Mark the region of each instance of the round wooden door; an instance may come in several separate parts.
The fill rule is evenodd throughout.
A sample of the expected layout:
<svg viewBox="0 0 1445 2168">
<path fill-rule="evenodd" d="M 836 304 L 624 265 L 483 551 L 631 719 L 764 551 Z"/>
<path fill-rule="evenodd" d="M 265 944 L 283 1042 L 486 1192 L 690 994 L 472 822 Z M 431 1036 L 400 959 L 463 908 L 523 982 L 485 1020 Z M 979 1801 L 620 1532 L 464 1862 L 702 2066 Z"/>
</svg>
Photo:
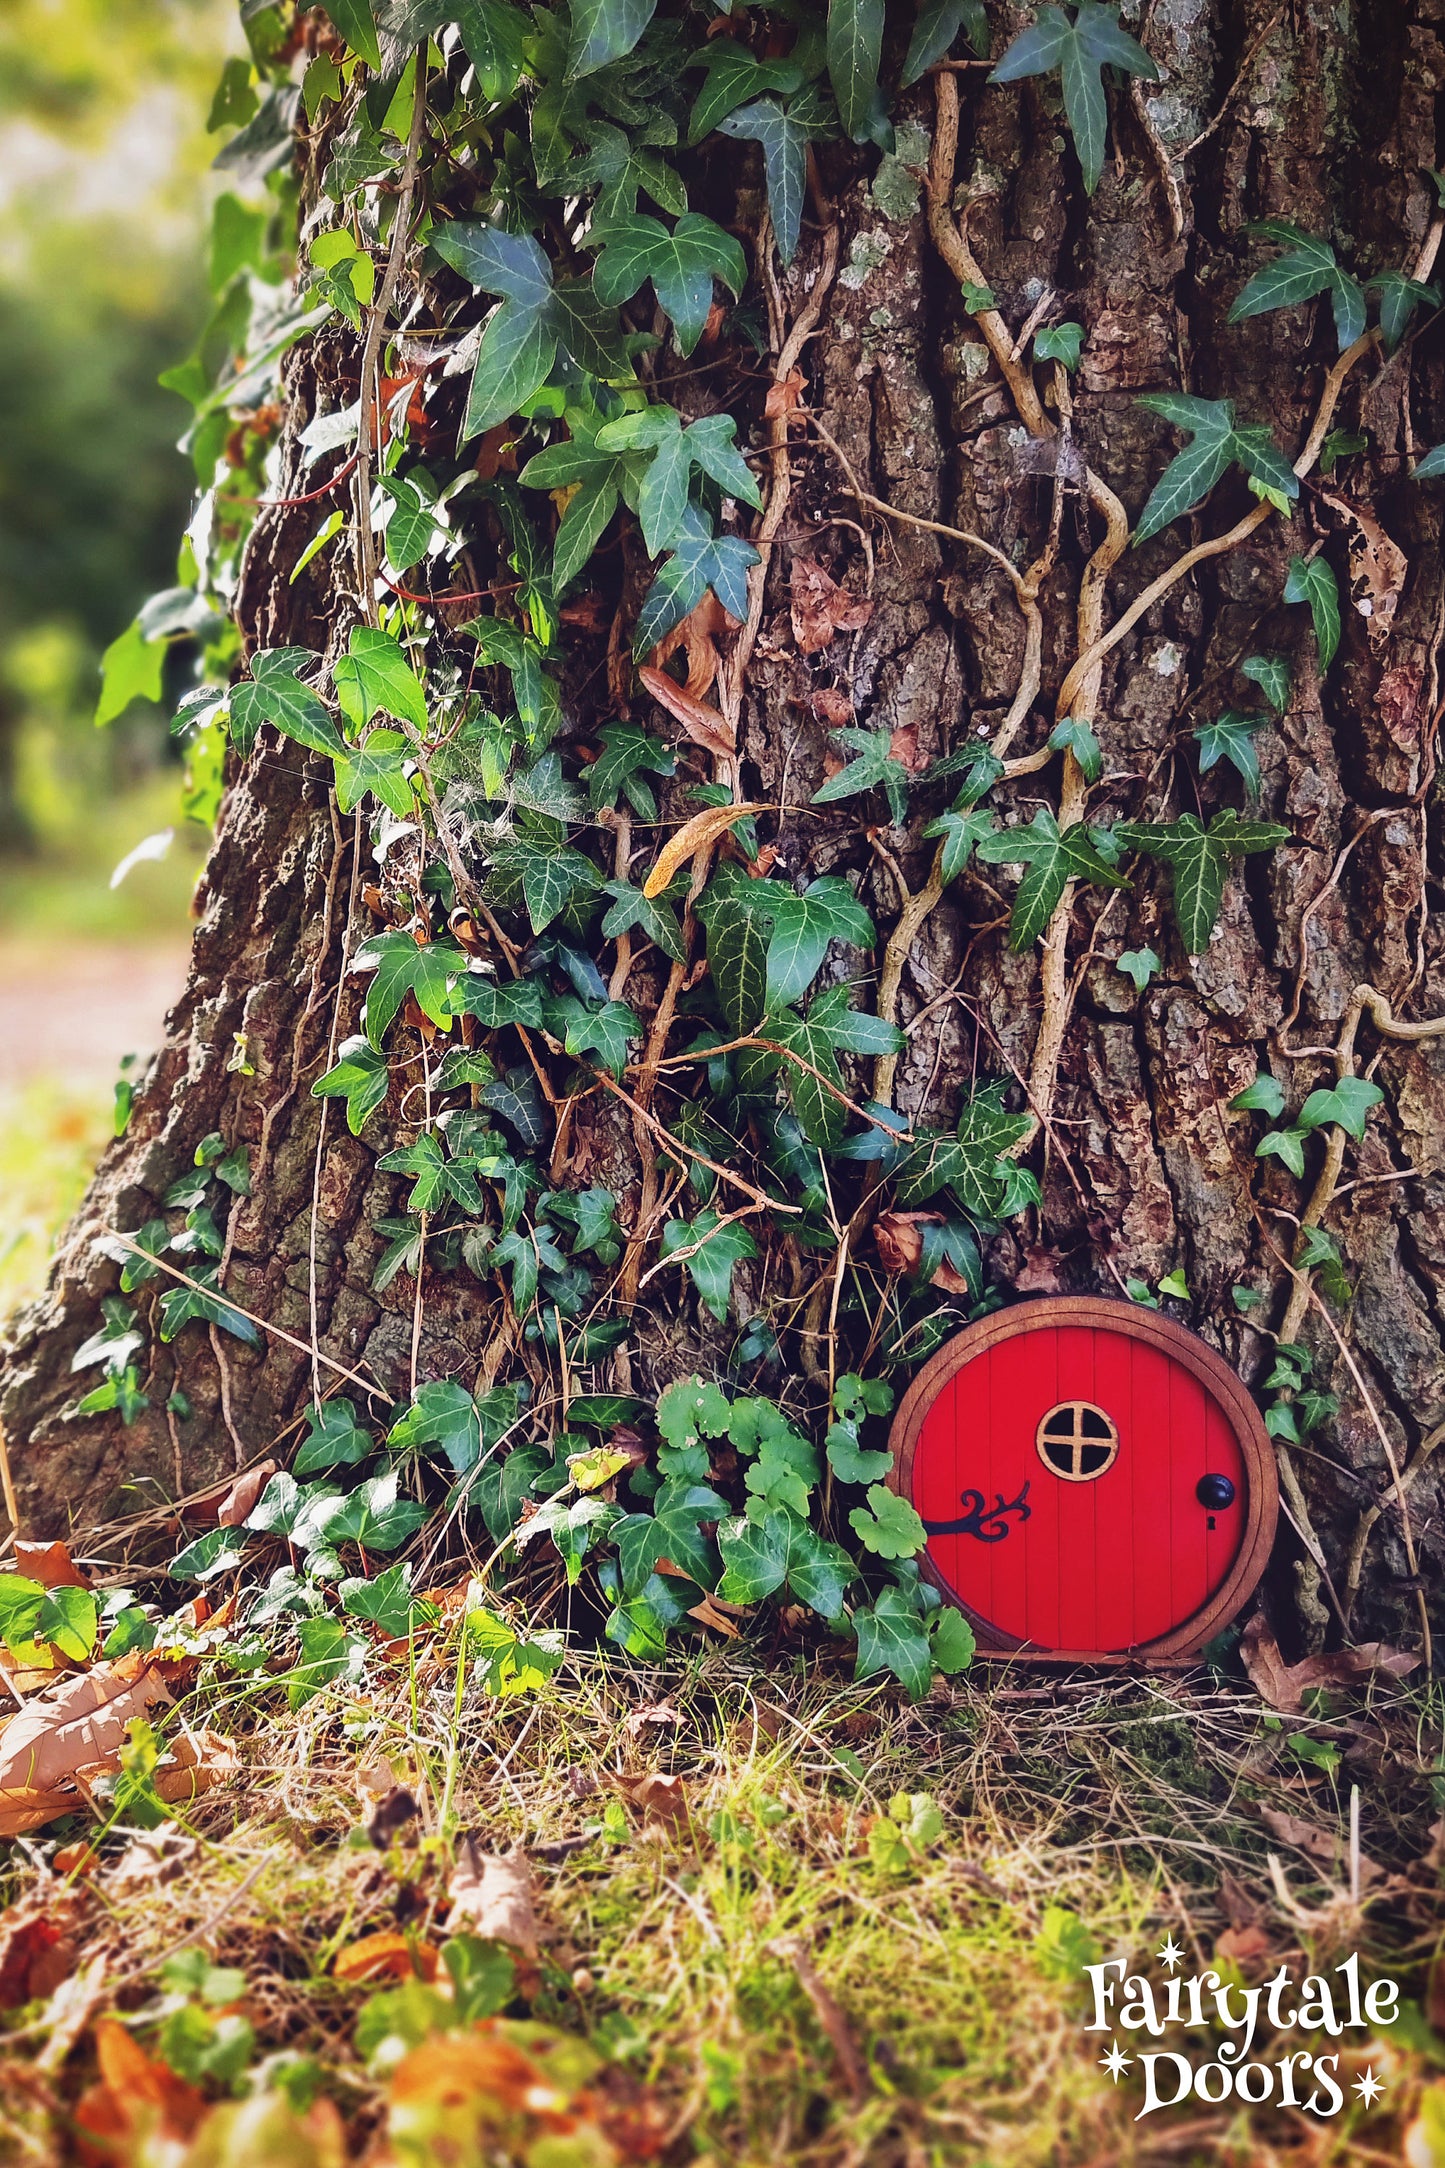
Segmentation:
<svg viewBox="0 0 1445 2168">
<path fill-rule="evenodd" d="M 940 1590 L 972 1616 L 986 1645 L 1048 1653 L 1181 1655 L 1196 1649 L 1244 1604 L 1267 1560 L 1278 1509 L 1273 1455 L 1256 1406 L 1232 1369 L 1199 1338 L 1157 1312 L 1094 1297 L 1061 1297 L 1027 1303 L 978 1321 L 941 1349 L 915 1380 L 895 1420 L 893 1486 L 913 1503 L 929 1532 L 924 1567 Z"/>
</svg>

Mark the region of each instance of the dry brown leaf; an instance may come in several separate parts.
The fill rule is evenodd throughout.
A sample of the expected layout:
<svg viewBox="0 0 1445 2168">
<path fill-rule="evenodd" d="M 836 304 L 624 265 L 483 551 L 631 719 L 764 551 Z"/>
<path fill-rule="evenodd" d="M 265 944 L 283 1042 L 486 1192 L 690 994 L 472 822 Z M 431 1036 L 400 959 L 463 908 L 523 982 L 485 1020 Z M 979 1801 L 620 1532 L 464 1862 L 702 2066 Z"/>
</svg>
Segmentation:
<svg viewBox="0 0 1445 2168">
<path fill-rule="evenodd" d="M 684 1779 L 675 1775 L 649 1772 L 639 1777 L 614 1776 L 612 1781 L 623 1797 L 649 1820 L 663 1824 L 675 1830 L 682 1830 L 691 1818 Z"/>
<path fill-rule="evenodd" d="M 86 1878 L 93 1874 L 100 1863 L 101 1853 L 88 1842 L 81 1840 L 57 1849 L 53 1856 L 52 1867 L 55 1874 L 75 1878 Z"/>
<path fill-rule="evenodd" d="M 921 1229 L 924 1224 L 942 1224 L 945 1215 L 915 1210 L 911 1212 L 888 1212 L 879 1215 L 874 1228 L 874 1242 L 880 1262 L 887 1273 L 897 1276 L 915 1273 L 922 1258 L 923 1240 Z M 944 1293 L 965 1294 L 970 1292 L 969 1282 L 945 1259 L 938 1264 L 929 1285 Z"/>
<path fill-rule="evenodd" d="M 698 1604 L 689 1608 L 687 1615 L 701 1624 L 718 1632 L 727 1638 L 740 1638 L 741 1630 L 732 1618 L 719 1608 L 717 1601 L 706 1593 Z"/>
<path fill-rule="evenodd" d="M 1214 1953 L 1217 1959 L 1234 1963 L 1244 1972 L 1265 1969 L 1271 1960 L 1274 1951 L 1271 1938 L 1260 1925 L 1249 1925 L 1226 1929 L 1216 1939 Z"/>
<path fill-rule="evenodd" d="M 239 1527 L 249 1518 L 269 1480 L 277 1472 L 278 1462 L 268 1458 L 237 1478 L 216 1507 L 216 1525 L 227 1527 Z"/>
<path fill-rule="evenodd" d="M 740 820 L 766 809 L 756 803 L 731 806 L 705 808 L 687 821 L 667 842 L 643 884 L 643 895 L 652 899 L 662 893 L 676 873 L 700 851 L 714 843 Z"/>
<path fill-rule="evenodd" d="M 1366 1643 L 1325 1655 L 1309 1656 L 1293 1666 L 1286 1663 L 1262 1613 L 1256 1613 L 1244 1630 L 1239 1650 L 1249 1676 L 1264 1700 L 1283 1713 L 1299 1713 L 1303 1708 L 1303 1694 L 1307 1689 L 1348 1683 L 1381 1671 L 1400 1677 L 1416 1669 L 1420 1660 L 1417 1653 L 1397 1649 L 1380 1642 Z"/>
<path fill-rule="evenodd" d="M 637 1736 L 650 1725 L 676 1727 L 682 1722 L 679 1714 L 670 1701 L 665 1700 L 656 1703 L 646 1704 L 631 1712 L 626 1720 L 626 1728 L 632 1735 Z"/>
<path fill-rule="evenodd" d="M 1260 1818 L 1270 1833 L 1280 1841 L 1304 1853 L 1320 1865 L 1333 1866 L 1339 1858 L 1341 1847 L 1339 1835 L 1283 1811 L 1261 1806 Z"/>
<path fill-rule="evenodd" d="M 31 1907 L 13 1907 L 0 1917 L 0 2010 L 8 2010 L 51 1995 L 74 1970 L 77 1952 L 75 1939 L 84 1906 L 75 1898 L 51 1898 L 42 1911 Z"/>
<path fill-rule="evenodd" d="M 1408 560 L 1371 511 L 1337 494 L 1322 490 L 1323 499 L 1352 523 L 1354 531 L 1349 540 L 1348 555 L 1352 604 L 1366 621 L 1367 637 L 1372 650 L 1378 653 L 1389 643 L 1393 621 L 1409 570 Z"/>
<path fill-rule="evenodd" d="M 482 1853 L 473 1832 L 461 1837 L 448 1889 L 451 1908 L 445 1925 L 449 1933 L 465 1927 L 484 1939 L 499 1940 L 535 1960 L 542 1933 L 535 1915 L 535 1881 L 528 1858 L 519 1847 L 502 1856 Z"/>
<path fill-rule="evenodd" d="M 109 1893 L 135 1889 L 151 1883 L 163 1884 L 179 1877 L 191 1862 L 199 1848 L 197 1840 L 184 1834 L 171 1825 L 139 1834 L 131 1841 L 105 1879 L 105 1888 Z"/>
<path fill-rule="evenodd" d="M 720 671 L 721 659 L 716 643 L 717 635 L 737 628 L 737 623 L 724 608 L 710 587 L 701 600 L 651 653 L 648 665 L 665 675 L 668 662 L 679 652 L 685 655 L 688 671 L 685 690 L 693 699 L 701 701 L 710 689 Z"/>
<path fill-rule="evenodd" d="M 88 1587 L 89 1583 L 73 1562 L 69 1548 L 62 1540 L 42 1545 L 17 1540 L 14 1547 L 14 1572 L 47 1588 L 64 1587 Z"/>
<path fill-rule="evenodd" d="M 440 1961 L 439 1952 L 433 1944 L 412 1939 L 394 1931 L 376 1933 L 362 1938 L 337 1953 L 332 1966 L 333 1977 L 344 1983 L 353 1984 L 391 1977 L 403 1979 L 417 1977 L 429 1983 L 436 1979 Z"/>
<path fill-rule="evenodd" d="M 855 712 L 852 700 L 848 693 L 838 688 L 819 688 L 809 696 L 809 706 L 816 717 L 831 729 L 846 727 L 853 723 Z"/>
<path fill-rule="evenodd" d="M 76 2109 L 76 2121 L 84 2135 L 81 2156 L 88 2161 L 114 2162 L 126 2142 L 141 2133 L 176 2143 L 190 2139 L 208 2112 L 205 2098 L 161 2061 L 153 2061 L 120 2023 L 107 2019 L 96 2024 L 95 2043 L 101 2081 L 84 2095 Z"/>
<path fill-rule="evenodd" d="M 118 1750 L 126 1741 L 128 1723 L 157 1704 L 171 1701 L 170 1693 L 154 1667 L 137 1654 L 69 1679 L 13 1716 L 0 1730 L 0 1835 L 11 1836 L 36 1827 L 82 1804 L 72 1780 L 78 1771 L 118 1767 Z"/>
<path fill-rule="evenodd" d="M 734 733 L 720 712 L 695 697 L 663 670 L 644 665 L 637 674 L 648 693 L 681 724 L 688 738 L 719 759 L 731 759 L 735 756 L 736 744 Z"/>
<path fill-rule="evenodd" d="M 795 642 L 803 655 L 823 651 L 840 631 L 858 631 L 868 623 L 874 609 L 871 601 L 856 596 L 837 584 L 817 561 L 800 554 L 793 559 L 790 575 L 791 616 Z"/>
<path fill-rule="evenodd" d="M 917 724 L 907 723 L 894 729 L 890 735 L 889 757 L 898 762 L 911 772 L 917 772 L 926 764 L 920 752 Z"/>
<path fill-rule="evenodd" d="M 502 422 L 483 433 L 479 441 L 475 463 L 476 472 L 483 481 L 492 481 L 500 473 L 515 474 L 517 470 L 516 445 L 517 428 L 510 422 Z"/>
<path fill-rule="evenodd" d="M 154 1770 L 151 1781 L 158 1796 L 168 1805 L 186 1805 L 235 1774 L 241 1764 L 232 1743 L 210 1730 L 184 1733 L 172 1745 Z"/>
<path fill-rule="evenodd" d="M 795 369 L 784 378 L 773 383 L 766 394 L 764 412 L 767 419 L 791 416 L 799 406 L 805 382 L 802 372 Z"/>
</svg>

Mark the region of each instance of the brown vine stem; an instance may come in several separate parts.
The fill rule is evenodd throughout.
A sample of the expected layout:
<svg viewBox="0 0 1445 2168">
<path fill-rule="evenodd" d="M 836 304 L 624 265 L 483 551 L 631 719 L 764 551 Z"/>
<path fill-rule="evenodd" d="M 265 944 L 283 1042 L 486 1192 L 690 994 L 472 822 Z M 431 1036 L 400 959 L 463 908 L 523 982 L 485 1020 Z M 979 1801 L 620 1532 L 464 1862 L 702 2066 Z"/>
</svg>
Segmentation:
<svg viewBox="0 0 1445 2168">
<path fill-rule="evenodd" d="M 390 248 L 380 291 L 369 316 L 361 361 L 355 496 L 357 509 L 357 565 L 361 608 L 367 622 L 374 626 L 380 621 L 376 593 L 378 565 L 371 519 L 372 458 L 377 421 L 378 364 L 386 322 L 397 287 L 410 230 L 412 206 L 419 176 L 420 154 L 426 114 L 426 46 L 422 44 L 415 51 L 416 86 L 403 176 L 396 204 Z"/>
<path fill-rule="evenodd" d="M 682 1162 L 696 1161 L 750 1198 L 754 1207 L 786 1215 L 799 1215 L 802 1208 L 771 1197 L 731 1169 L 715 1161 L 695 1147 L 678 1138 L 656 1117 L 604 1070 L 592 1070 L 596 1082 L 629 1107 L 637 1119 Z"/>
</svg>

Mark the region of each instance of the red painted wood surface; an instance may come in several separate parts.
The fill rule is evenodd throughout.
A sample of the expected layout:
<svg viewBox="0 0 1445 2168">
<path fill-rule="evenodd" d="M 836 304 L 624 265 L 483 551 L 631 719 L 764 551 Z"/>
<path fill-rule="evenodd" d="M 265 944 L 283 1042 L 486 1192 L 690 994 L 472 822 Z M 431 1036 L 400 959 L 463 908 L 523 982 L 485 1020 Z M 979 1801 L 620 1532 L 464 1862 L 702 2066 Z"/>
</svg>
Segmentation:
<svg viewBox="0 0 1445 2168">
<path fill-rule="evenodd" d="M 928 1556 L 955 1596 L 1002 1634 L 1044 1649 L 1123 1651 L 1167 1634 L 1201 1609 L 1228 1578 L 1244 1536 L 1247 1500 L 1245 1462 L 1232 1425 L 1209 1389 L 1178 1360 L 1120 1332 L 1082 1326 L 1041 1326 L 981 1352 L 946 1383 L 924 1420 L 912 1464 L 912 1501 L 926 1523 L 966 1519 L 981 1493 L 980 1533 L 934 1533 L 928 1540 Z M 1049 1468 L 1036 1447 L 1039 1424 L 1051 1409 L 1070 1400 L 1093 1403 L 1112 1419 L 1120 1439 L 1114 1462 L 1094 1480 L 1069 1482 Z M 1195 1491 L 1205 1474 L 1224 1475 L 1234 1484 L 1234 1502 L 1210 1513 Z M 998 1510 L 1023 1501 L 1028 1514 Z"/>
</svg>

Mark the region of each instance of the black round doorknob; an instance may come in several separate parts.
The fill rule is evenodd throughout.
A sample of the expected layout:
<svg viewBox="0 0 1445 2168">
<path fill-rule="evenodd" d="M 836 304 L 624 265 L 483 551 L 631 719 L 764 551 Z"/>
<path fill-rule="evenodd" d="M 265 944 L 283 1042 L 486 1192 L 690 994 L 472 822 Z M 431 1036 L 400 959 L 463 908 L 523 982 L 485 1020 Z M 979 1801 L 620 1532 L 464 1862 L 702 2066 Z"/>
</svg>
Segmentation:
<svg viewBox="0 0 1445 2168">
<path fill-rule="evenodd" d="M 1210 1473 L 1201 1478 L 1196 1488 L 1196 1496 L 1200 1504 L 1209 1511 L 1223 1510 L 1233 1504 L 1236 1496 L 1235 1482 L 1223 1475 Z"/>
</svg>

